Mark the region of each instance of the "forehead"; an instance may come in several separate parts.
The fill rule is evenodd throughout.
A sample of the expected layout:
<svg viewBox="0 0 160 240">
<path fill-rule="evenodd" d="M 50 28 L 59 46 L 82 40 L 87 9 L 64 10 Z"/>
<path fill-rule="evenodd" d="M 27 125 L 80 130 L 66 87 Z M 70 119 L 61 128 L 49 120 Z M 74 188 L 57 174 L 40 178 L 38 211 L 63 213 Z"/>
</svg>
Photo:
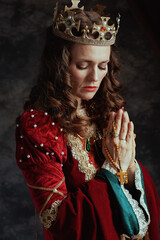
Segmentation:
<svg viewBox="0 0 160 240">
<path fill-rule="evenodd" d="M 110 56 L 110 46 L 97 46 L 91 45 L 77 44 L 77 43 L 73 45 L 71 49 L 71 59 L 76 61 L 81 60 L 85 60 L 97 62 L 101 62 L 109 60 Z"/>
</svg>

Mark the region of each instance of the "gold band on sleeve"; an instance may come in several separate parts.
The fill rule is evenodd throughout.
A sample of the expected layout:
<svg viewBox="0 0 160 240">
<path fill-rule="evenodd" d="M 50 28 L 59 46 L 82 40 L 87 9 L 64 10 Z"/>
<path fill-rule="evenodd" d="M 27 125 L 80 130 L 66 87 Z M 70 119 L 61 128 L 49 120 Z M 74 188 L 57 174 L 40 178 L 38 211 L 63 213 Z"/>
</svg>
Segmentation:
<svg viewBox="0 0 160 240">
<path fill-rule="evenodd" d="M 37 186 L 33 186 L 29 184 L 27 184 L 27 186 L 33 189 L 48 191 L 49 191 L 51 192 L 44 204 L 39 214 L 42 215 L 42 213 L 44 210 L 47 204 L 51 198 L 55 193 L 57 193 L 64 197 L 66 196 L 61 192 L 56 189 L 62 184 L 65 179 L 65 177 L 63 177 L 63 178 L 53 189 L 51 188 L 46 188 Z"/>
</svg>

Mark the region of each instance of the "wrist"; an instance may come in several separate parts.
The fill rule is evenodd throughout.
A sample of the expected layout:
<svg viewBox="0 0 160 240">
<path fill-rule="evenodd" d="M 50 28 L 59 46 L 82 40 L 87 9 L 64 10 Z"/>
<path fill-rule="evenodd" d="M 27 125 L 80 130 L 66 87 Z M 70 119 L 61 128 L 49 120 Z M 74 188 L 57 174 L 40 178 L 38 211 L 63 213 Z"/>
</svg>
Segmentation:
<svg viewBox="0 0 160 240">
<path fill-rule="evenodd" d="M 135 172 L 136 168 L 136 160 L 134 159 L 129 166 L 127 170 L 129 172 L 133 172 L 131 173 Z"/>
<path fill-rule="evenodd" d="M 134 186 L 135 177 L 136 167 L 137 167 L 136 160 L 133 160 L 133 161 L 128 168 L 127 172 L 128 174 L 128 175 L 129 185 L 128 183 L 129 188 Z"/>
</svg>

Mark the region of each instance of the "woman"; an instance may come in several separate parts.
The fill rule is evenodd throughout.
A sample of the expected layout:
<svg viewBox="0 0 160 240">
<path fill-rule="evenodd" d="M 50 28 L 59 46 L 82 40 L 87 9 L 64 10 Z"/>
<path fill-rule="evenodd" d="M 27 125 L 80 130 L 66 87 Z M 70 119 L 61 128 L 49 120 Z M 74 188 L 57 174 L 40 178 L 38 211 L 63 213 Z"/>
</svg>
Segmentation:
<svg viewBox="0 0 160 240">
<path fill-rule="evenodd" d="M 125 102 L 119 94 L 121 87 L 115 76 L 120 67 L 114 53 L 114 45 L 119 26 L 119 20 L 114 24 L 109 17 L 102 17 L 94 11 L 88 12 L 81 9 L 73 2 L 73 7 L 67 8 L 59 14 L 56 7 L 53 26 L 49 27 L 41 64 L 37 85 L 32 89 L 29 101 L 24 105 L 25 111 L 17 120 L 16 140 L 17 144 L 17 163 L 23 173 L 36 208 L 39 213 L 43 226 L 45 239 L 72 239 L 76 240 L 85 239 L 93 240 L 98 239 L 112 240 L 125 239 L 158 239 L 158 219 L 159 213 L 158 196 L 153 182 L 145 168 L 135 160 L 135 139 L 133 123 L 129 119 L 128 113 L 122 109 Z"/>
</svg>

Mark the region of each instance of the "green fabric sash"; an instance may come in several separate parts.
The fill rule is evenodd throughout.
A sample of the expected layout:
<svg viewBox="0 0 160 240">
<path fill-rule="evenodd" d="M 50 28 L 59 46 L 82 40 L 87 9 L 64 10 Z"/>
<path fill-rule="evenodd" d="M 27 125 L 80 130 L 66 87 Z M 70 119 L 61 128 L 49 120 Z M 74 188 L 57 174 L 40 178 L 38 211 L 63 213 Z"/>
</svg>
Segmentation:
<svg viewBox="0 0 160 240">
<path fill-rule="evenodd" d="M 139 230 L 139 226 L 137 218 L 134 212 L 132 207 L 129 202 L 122 190 L 118 180 L 116 176 L 114 175 L 109 171 L 105 169 L 102 168 L 97 172 L 96 177 L 102 179 L 108 183 L 108 189 L 111 206 L 113 219 L 115 227 L 119 235 L 124 234 L 125 234 L 131 238 L 138 234 Z"/>
</svg>

